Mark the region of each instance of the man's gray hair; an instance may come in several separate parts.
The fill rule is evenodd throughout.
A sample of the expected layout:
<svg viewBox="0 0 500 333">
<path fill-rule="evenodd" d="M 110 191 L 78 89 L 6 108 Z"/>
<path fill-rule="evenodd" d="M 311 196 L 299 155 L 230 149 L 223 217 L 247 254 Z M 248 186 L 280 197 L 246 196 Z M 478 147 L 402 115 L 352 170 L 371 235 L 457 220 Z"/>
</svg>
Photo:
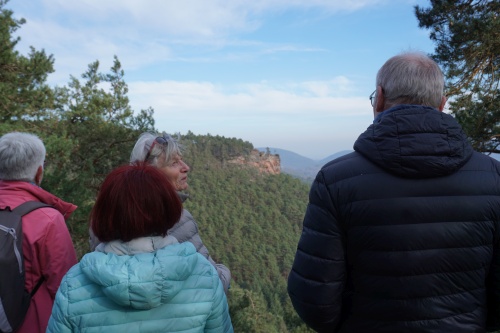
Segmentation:
<svg viewBox="0 0 500 333">
<path fill-rule="evenodd" d="M 381 67 L 377 74 L 376 85 L 382 87 L 385 99 L 387 108 L 400 104 L 413 104 L 429 106 L 437 109 L 441 104 L 444 93 L 444 76 L 437 63 L 425 54 L 417 52 L 406 52 L 391 58 Z"/>
<path fill-rule="evenodd" d="M 161 167 L 168 164 L 178 156 L 182 156 L 182 147 L 179 143 L 178 140 L 169 135 L 164 132 L 161 134 L 157 134 L 148 132 L 144 132 L 139 137 L 130 155 L 130 163 L 139 162 L 146 162 L 157 167 Z M 157 142 L 153 144 L 157 138 L 159 138 L 166 143 L 162 144 Z"/>
<path fill-rule="evenodd" d="M 38 168 L 44 164 L 46 152 L 45 146 L 39 137 L 33 134 L 17 132 L 11 132 L 0 137 L 0 179 L 5 180 L 34 181 Z"/>
</svg>

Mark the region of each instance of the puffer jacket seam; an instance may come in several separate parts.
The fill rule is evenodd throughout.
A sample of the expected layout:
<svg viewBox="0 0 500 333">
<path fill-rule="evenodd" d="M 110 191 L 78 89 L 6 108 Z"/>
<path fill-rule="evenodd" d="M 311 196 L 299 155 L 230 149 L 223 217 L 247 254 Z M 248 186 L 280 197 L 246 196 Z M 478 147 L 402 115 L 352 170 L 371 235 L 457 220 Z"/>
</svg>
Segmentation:
<svg viewBox="0 0 500 333">
<path fill-rule="evenodd" d="M 377 318 L 376 320 L 382 322 L 387 323 L 403 323 L 401 324 L 410 323 L 426 322 L 431 321 L 439 321 L 461 316 L 465 314 L 472 313 L 481 307 L 477 306 L 473 311 L 468 311 L 457 314 L 452 315 L 440 318 L 421 319 L 417 320 L 393 320 L 395 321 L 381 319 Z M 375 319 L 359 316 L 352 316 L 352 318 L 357 318 L 363 320 L 375 320 Z"/>
<path fill-rule="evenodd" d="M 399 277 L 397 278 L 404 277 L 411 277 L 422 276 L 431 275 L 448 274 L 461 273 L 474 272 L 479 270 L 483 270 L 487 267 L 482 266 L 475 269 L 466 270 L 452 271 L 433 272 L 420 274 L 402 275 L 392 275 L 374 274 L 360 271 L 356 271 L 357 274 L 370 275 L 368 276 L 377 277 Z"/>
<path fill-rule="evenodd" d="M 319 257 L 318 255 L 309 253 L 305 251 L 301 248 L 298 248 L 298 250 L 302 253 L 307 256 L 312 257 L 315 259 L 320 259 L 325 261 L 334 262 L 342 262 L 345 260 L 339 259 L 339 260 L 328 258 Z"/>
<path fill-rule="evenodd" d="M 397 301 L 416 300 L 420 300 L 436 298 L 446 297 L 464 294 L 469 294 L 475 291 L 484 290 L 486 289 L 481 287 L 482 288 L 478 288 L 472 289 L 466 291 L 447 294 L 434 295 L 417 297 L 394 298 L 389 298 L 387 297 L 383 298 L 379 298 L 366 296 L 363 294 L 354 292 L 355 295 L 358 295 L 364 298 L 365 298 L 373 300 L 386 300 Z"/>
<path fill-rule="evenodd" d="M 343 282 L 339 280 L 335 280 L 324 282 L 326 281 L 321 281 L 310 278 L 308 278 L 298 272 L 294 269 L 292 267 L 292 271 L 299 277 L 303 279 L 308 281 L 315 282 L 322 284 L 327 285 L 335 283 L 341 283 Z"/>
<path fill-rule="evenodd" d="M 441 247 L 422 249 L 399 250 L 395 250 L 389 249 L 385 250 L 381 249 L 370 249 L 364 251 L 366 252 L 373 253 L 383 253 L 387 252 L 392 253 L 403 253 L 420 252 L 424 251 L 443 250 L 468 249 L 477 248 L 489 247 L 493 244 L 489 243 L 486 243 L 488 244 L 483 244 L 471 246 L 459 247 Z"/>
</svg>

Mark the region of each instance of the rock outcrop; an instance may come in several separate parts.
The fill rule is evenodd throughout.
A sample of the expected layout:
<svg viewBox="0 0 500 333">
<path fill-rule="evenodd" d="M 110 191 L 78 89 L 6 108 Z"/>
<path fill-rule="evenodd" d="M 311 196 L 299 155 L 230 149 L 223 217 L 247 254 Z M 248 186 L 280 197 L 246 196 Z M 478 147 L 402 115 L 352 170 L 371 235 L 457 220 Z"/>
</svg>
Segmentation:
<svg viewBox="0 0 500 333">
<path fill-rule="evenodd" d="M 274 155 L 267 152 L 260 152 L 259 150 L 253 149 L 248 156 L 240 156 L 228 161 L 228 163 L 257 168 L 261 173 L 265 173 L 269 174 L 276 175 L 281 173 L 281 166 L 280 159 L 279 155 Z"/>
</svg>

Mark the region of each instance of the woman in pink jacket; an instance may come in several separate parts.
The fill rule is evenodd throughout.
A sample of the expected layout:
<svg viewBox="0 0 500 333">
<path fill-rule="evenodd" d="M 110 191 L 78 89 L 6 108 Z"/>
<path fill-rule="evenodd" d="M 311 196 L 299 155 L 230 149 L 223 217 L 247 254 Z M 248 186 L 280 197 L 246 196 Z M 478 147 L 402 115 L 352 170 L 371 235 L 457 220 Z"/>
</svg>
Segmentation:
<svg viewBox="0 0 500 333">
<path fill-rule="evenodd" d="M 45 332 L 51 312 L 56 292 L 64 275 L 77 261 L 76 253 L 68 230 L 65 221 L 77 207 L 70 203 L 65 202 L 40 187 L 43 175 L 43 168 L 46 151 L 42 142 L 37 136 L 26 133 L 13 132 L 3 135 L 0 139 L 0 209 L 8 206 L 12 209 L 27 201 L 39 201 L 53 206 L 36 209 L 24 216 L 22 220 L 23 236 L 23 251 L 26 276 L 25 286 L 28 291 L 32 290 L 43 276 L 43 282 L 33 298 L 24 321 L 17 333 L 30 333 Z"/>
</svg>

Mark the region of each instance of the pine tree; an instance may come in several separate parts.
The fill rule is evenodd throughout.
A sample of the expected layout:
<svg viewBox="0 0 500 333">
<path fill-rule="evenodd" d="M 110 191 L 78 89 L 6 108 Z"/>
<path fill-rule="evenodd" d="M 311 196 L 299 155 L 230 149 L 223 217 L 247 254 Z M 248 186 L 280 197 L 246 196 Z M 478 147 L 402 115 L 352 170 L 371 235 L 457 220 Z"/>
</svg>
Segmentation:
<svg viewBox="0 0 500 333">
<path fill-rule="evenodd" d="M 25 19 L 14 19 L 12 11 L 5 8 L 9 0 L 0 0 L 0 119 L 2 123 L 11 123 L 26 120 L 42 119 L 46 118 L 53 102 L 53 94 L 52 90 L 46 83 L 47 76 L 54 71 L 53 67 L 54 59 L 52 55 L 46 55 L 44 50 L 38 51 L 31 47 L 30 52 L 27 56 L 22 55 L 15 49 L 21 37 L 16 38 L 12 35 L 25 23 Z"/>
<path fill-rule="evenodd" d="M 415 13 L 421 28 L 430 29 L 430 38 L 436 43 L 435 52 L 432 56 L 443 68 L 447 81 L 447 94 L 450 99 L 450 108 L 470 138 L 474 148 L 480 151 L 490 153 L 500 153 L 500 11 L 500 0 L 432 0 L 430 8 L 415 6 Z"/>
<path fill-rule="evenodd" d="M 79 206 L 69 225 L 71 233 L 82 234 L 82 240 L 87 238 L 87 219 L 94 202 L 95 193 L 104 177 L 115 167 L 128 163 L 131 150 L 140 133 L 144 131 L 154 131 L 153 109 L 143 110 L 136 116 L 131 109 L 127 95 L 128 87 L 124 80 L 124 72 L 116 55 L 113 65 L 108 73 L 101 73 L 98 60 L 88 65 L 88 70 L 81 75 L 82 81 L 72 76 L 68 86 L 55 88 L 54 114 L 59 121 L 53 123 L 50 132 L 45 133 L 45 138 L 49 163 L 44 181 L 44 187 L 68 201 L 73 202 Z"/>
</svg>

